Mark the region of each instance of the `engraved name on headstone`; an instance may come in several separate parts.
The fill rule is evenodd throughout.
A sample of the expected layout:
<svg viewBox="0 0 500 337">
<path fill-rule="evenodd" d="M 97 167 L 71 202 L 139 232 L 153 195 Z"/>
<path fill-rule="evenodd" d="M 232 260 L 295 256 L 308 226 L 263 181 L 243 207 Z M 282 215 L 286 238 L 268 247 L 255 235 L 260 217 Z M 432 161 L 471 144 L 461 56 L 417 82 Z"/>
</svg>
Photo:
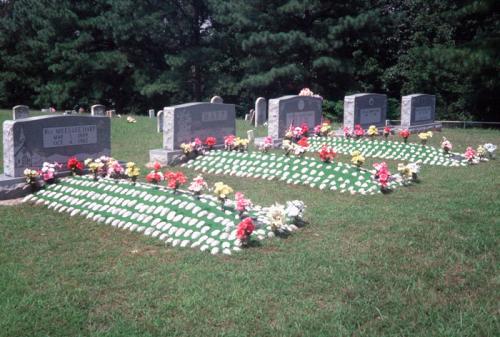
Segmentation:
<svg viewBox="0 0 500 337">
<path fill-rule="evenodd" d="M 303 123 L 307 123 L 310 128 L 312 128 L 321 123 L 322 113 L 322 99 L 318 97 L 293 95 L 268 100 L 269 101 L 268 135 L 275 139 L 279 139 L 283 138 L 286 131 L 291 125 L 295 126 L 299 126 Z"/>
<path fill-rule="evenodd" d="M 68 115 L 66 116 L 42 116 L 13 121 L 5 121 L 3 125 L 3 144 L 4 174 L 9 177 L 21 177 L 25 168 L 41 168 L 44 162 L 54 162 L 65 163 L 69 157 L 74 156 L 81 160 L 91 157 L 93 158 L 104 155 L 109 156 L 111 151 L 110 132 L 110 118 L 86 116 Z"/>
<path fill-rule="evenodd" d="M 352 130 L 354 126 L 358 124 L 365 129 L 372 125 L 379 127 L 383 127 L 385 123 L 387 111 L 387 99 L 386 95 L 382 94 L 361 93 L 344 97 L 344 127 L 348 127 Z"/>
</svg>

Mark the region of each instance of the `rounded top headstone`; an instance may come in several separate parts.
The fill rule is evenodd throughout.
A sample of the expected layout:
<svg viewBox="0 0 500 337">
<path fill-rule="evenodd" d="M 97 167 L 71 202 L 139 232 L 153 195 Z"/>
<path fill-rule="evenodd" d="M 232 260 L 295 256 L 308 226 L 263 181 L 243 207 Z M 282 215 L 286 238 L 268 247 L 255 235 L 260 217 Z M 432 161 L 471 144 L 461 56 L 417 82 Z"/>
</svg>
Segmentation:
<svg viewBox="0 0 500 337">
<path fill-rule="evenodd" d="M 213 96 L 210 101 L 210 103 L 223 103 L 223 99 L 219 96 Z"/>
</svg>

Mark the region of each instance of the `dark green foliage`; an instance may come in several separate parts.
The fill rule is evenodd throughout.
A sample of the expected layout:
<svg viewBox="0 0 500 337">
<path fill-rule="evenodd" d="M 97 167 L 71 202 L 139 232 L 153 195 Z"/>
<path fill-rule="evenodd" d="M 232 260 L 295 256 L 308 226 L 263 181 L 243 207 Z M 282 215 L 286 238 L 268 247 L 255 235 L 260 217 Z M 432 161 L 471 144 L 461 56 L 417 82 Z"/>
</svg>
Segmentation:
<svg viewBox="0 0 500 337">
<path fill-rule="evenodd" d="M 240 116 L 251 109 L 257 96 L 269 98 L 296 93 L 303 87 L 309 87 L 332 102 L 325 102 L 325 113 L 329 118 L 342 118 L 342 104 L 337 103 L 344 95 L 357 92 L 383 92 L 393 99 L 389 105 L 389 117 L 398 118 L 400 95 L 418 92 L 437 94 L 439 118 L 495 120 L 500 86 L 499 55 L 500 51 L 499 6 L 495 0 L 406 0 L 301 1 L 291 0 L 188 0 L 146 1 L 118 0 L 73 1 L 67 0 L 9 0 L 0 3 L 0 106 L 11 106 L 22 103 L 40 107 L 54 105 L 59 109 L 67 109 L 79 104 L 86 106 L 99 102 L 123 112 L 145 113 L 149 109 L 191 101 L 207 100 L 214 95 L 221 95 L 226 102 L 236 103 Z"/>
</svg>

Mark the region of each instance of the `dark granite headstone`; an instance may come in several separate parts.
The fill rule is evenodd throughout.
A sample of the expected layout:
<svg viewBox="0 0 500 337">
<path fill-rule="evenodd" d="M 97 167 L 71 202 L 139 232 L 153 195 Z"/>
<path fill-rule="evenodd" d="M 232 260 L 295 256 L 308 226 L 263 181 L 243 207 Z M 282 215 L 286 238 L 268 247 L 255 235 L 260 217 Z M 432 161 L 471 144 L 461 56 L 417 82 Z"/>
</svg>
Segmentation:
<svg viewBox="0 0 500 337">
<path fill-rule="evenodd" d="M 365 129 L 372 125 L 379 127 L 384 127 L 385 125 L 387 110 L 387 96 L 383 94 L 362 93 L 344 97 L 344 127 L 349 127 L 352 131 L 355 125 L 359 124 L 363 128 Z"/>
<path fill-rule="evenodd" d="M 80 161 L 90 157 L 94 158 L 103 155 L 110 155 L 111 146 L 110 139 L 110 120 L 105 117 L 66 115 L 68 116 L 42 116 L 13 121 L 5 121 L 3 125 L 3 147 L 4 175 L 8 177 L 21 177 L 25 168 L 41 168 L 43 162 L 54 162 L 65 163 L 69 157 L 76 156 Z"/>
</svg>

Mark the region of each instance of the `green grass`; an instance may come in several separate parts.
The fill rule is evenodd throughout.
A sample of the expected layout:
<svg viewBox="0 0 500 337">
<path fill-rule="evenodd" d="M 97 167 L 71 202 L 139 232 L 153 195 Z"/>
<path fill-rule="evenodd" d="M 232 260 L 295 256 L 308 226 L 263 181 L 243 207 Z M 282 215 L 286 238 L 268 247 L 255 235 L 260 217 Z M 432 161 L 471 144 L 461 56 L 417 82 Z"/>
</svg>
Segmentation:
<svg viewBox="0 0 500 337">
<path fill-rule="evenodd" d="M 264 240 L 262 246 L 228 257 L 200 253 L 196 250 L 166 247 L 157 240 L 95 223 L 82 217 L 74 217 L 31 205 L 0 206 L 0 336 L 297 336 L 497 336 L 499 329 L 499 221 L 500 159 L 475 166 L 462 168 L 422 167 L 421 182 L 387 195 L 371 196 L 353 196 L 301 186 L 288 186 L 284 182 L 228 177 L 222 179 L 260 205 L 300 198 L 308 205 L 306 216 L 310 224 L 286 239 Z M 128 124 L 123 120 L 112 120 L 113 156 L 142 163 L 148 161 L 148 149 L 161 147 L 161 135 L 156 133 L 154 120 L 138 117 L 138 124 Z M 486 142 L 500 143 L 499 131 L 468 129 L 445 129 L 442 134 L 454 143 L 454 151 L 461 152 L 468 146 Z M 239 120 L 238 133 L 243 135 L 248 126 Z M 438 132 L 429 144 L 439 145 L 441 136 Z M 221 176 L 205 175 L 212 184 Z M 1 113 L 4 120 L 11 114 L 6 111 Z M 194 171 L 183 169 L 192 178 Z M 389 160 L 389 164 L 393 169 L 397 163 Z M 346 161 L 347 156 L 339 156 L 339 160 Z"/>
</svg>

